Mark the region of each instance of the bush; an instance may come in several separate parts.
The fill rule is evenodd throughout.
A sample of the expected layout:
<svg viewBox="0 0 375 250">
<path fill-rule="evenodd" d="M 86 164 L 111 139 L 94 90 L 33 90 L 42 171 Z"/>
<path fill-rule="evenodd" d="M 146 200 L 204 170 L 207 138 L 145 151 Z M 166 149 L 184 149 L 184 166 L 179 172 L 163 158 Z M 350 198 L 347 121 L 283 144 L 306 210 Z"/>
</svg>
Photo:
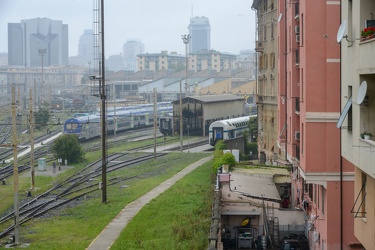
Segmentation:
<svg viewBox="0 0 375 250">
<path fill-rule="evenodd" d="M 79 142 L 77 137 L 74 135 L 64 134 L 66 135 L 59 136 L 54 142 L 51 149 L 53 154 L 56 159 L 60 158 L 64 160 L 65 159 L 67 159 L 69 163 L 78 163 L 83 161 L 84 159 L 85 153 Z"/>
<path fill-rule="evenodd" d="M 219 168 L 223 165 L 229 165 L 229 169 L 232 170 L 236 163 L 235 158 L 230 152 L 223 154 L 223 151 L 221 150 L 215 150 L 214 162 L 213 165 L 213 172 L 216 173 L 218 168 Z M 217 152 L 216 151 L 220 151 L 222 153 Z"/>
</svg>

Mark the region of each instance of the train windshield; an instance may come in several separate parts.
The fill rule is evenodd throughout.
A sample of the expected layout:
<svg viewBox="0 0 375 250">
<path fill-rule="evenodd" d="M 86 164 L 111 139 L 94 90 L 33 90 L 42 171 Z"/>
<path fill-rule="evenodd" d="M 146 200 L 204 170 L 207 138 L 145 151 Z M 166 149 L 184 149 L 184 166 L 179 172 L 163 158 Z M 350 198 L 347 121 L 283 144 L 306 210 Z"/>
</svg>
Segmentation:
<svg viewBox="0 0 375 250">
<path fill-rule="evenodd" d="M 66 123 L 66 126 L 65 126 L 67 130 L 74 130 L 78 128 L 78 124 L 76 123 Z"/>
</svg>

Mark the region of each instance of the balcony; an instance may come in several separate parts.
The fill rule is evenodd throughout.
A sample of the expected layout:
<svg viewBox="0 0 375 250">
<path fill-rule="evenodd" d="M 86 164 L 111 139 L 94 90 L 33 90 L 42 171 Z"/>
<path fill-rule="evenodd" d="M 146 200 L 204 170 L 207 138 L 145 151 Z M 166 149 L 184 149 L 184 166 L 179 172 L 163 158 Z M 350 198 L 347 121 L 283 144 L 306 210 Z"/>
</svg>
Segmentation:
<svg viewBox="0 0 375 250">
<path fill-rule="evenodd" d="M 256 52 L 263 52 L 264 48 L 263 41 L 256 41 L 256 47 L 255 48 Z"/>
</svg>

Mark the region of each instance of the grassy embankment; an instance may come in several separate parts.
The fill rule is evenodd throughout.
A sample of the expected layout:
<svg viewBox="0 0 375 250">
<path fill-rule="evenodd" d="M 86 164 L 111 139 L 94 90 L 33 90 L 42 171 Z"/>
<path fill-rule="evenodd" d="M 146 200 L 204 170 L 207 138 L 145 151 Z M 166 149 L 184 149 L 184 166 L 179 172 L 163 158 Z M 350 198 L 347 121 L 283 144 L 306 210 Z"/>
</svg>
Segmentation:
<svg viewBox="0 0 375 250">
<path fill-rule="evenodd" d="M 57 212 L 52 213 L 23 225 L 20 230 L 21 242 L 30 243 L 29 249 L 85 249 L 107 224 L 129 203 L 152 189 L 181 170 L 188 165 L 208 155 L 206 154 L 189 154 L 173 153 L 165 157 L 161 157 L 131 169 L 140 173 L 151 166 L 158 170 L 151 175 L 108 187 L 108 204 L 102 204 L 100 190 L 84 200 L 78 201 Z M 171 246 L 175 249 L 201 249 L 201 244 L 205 244 L 207 240 L 211 207 L 211 199 L 210 195 L 211 185 L 210 177 L 212 164 L 208 163 L 194 171 L 190 176 L 186 177 L 143 209 L 131 223 L 115 245 L 116 249 L 139 249 L 142 245 L 145 249 L 149 248 L 159 249 L 167 249 L 160 246 Z M 40 192 L 50 187 L 60 179 L 72 172 L 81 168 L 86 164 L 80 164 L 58 176 L 37 176 L 36 182 Z M 12 203 L 12 185 L 1 186 L 3 199 L 5 200 L 7 205 Z M 30 178 L 23 175 L 20 179 L 20 191 L 21 197 L 30 185 Z M 89 153 L 86 158 L 89 162 L 100 157 L 100 153 Z M 116 175 L 123 176 L 127 174 L 129 170 L 123 170 L 107 176 L 110 178 Z M 111 149 L 111 152 L 122 150 L 130 145 L 125 145 L 118 149 Z M 0 213 L 7 209 L 1 206 Z M 156 234 L 159 230 L 164 236 Z M 122 248 L 123 244 L 129 247 Z"/>
</svg>

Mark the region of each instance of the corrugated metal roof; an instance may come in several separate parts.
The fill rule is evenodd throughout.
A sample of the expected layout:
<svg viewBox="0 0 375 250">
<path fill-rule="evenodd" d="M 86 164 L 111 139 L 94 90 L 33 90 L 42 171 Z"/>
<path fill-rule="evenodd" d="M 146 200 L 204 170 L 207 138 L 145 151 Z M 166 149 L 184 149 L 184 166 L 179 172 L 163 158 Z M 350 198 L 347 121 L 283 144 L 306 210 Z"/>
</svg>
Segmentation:
<svg viewBox="0 0 375 250">
<path fill-rule="evenodd" d="M 229 94 L 224 94 L 222 95 L 211 95 L 197 96 L 193 96 L 185 97 L 183 101 L 184 102 L 189 101 L 189 99 L 190 99 L 196 102 L 209 103 L 217 102 L 234 101 L 240 100 L 243 101 L 243 97 L 235 95 Z M 172 103 L 178 104 L 179 102 L 179 100 L 177 100 Z"/>
</svg>

